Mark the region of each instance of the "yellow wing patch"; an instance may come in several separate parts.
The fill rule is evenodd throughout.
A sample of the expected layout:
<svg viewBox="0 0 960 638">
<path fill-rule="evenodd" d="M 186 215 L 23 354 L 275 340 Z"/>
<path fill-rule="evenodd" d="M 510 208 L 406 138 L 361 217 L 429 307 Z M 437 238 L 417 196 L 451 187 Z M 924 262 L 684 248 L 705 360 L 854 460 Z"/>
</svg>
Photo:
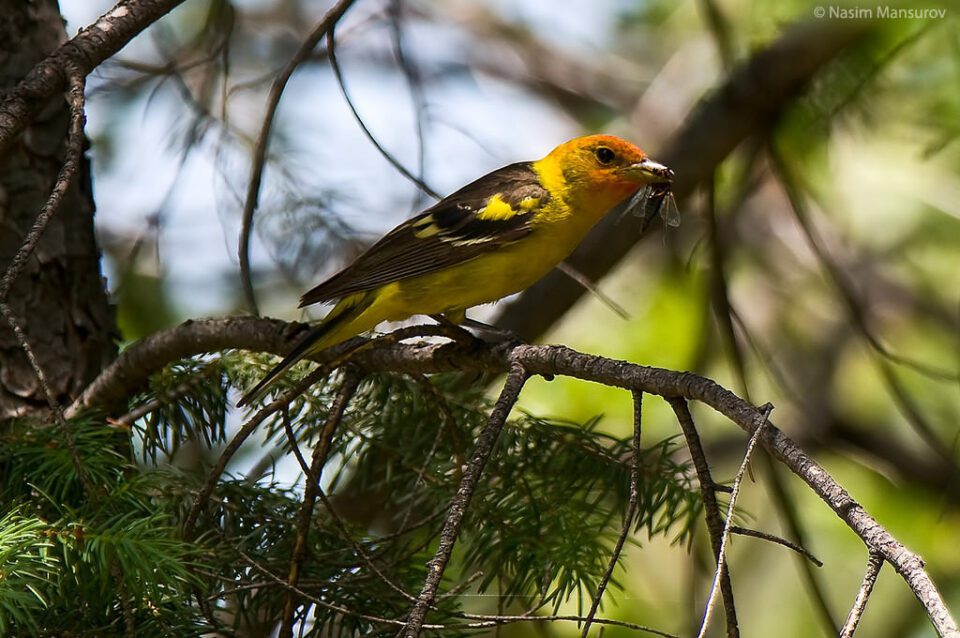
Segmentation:
<svg viewBox="0 0 960 638">
<path fill-rule="evenodd" d="M 503 200 L 500 194 L 495 194 L 488 199 L 484 207 L 478 211 L 476 215 L 478 219 L 489 221 L 496 221 L 505 220 L 510 218 L 518 213 L 510 204 Z"/>
</svg>

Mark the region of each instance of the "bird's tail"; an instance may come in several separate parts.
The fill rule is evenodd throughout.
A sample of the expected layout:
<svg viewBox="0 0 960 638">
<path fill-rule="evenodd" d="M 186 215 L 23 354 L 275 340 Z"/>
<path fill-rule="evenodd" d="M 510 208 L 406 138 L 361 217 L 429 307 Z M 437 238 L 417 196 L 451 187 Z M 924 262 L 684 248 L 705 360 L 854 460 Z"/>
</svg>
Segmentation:
<svg viewBox="0 0 960 638">
<path fill-rule="evenodd" d="M 369 307 L 371 301 L 364 299 L 357 301 L 342 302 L 335 307 L 322 322 L 309 331 L 294 347 L 288 355 L 238 401 L 237 406 L 241 407 L 249 405 L 263 398 L 269 391 L 291 367 L 307 356 L 331 346 L 356 333 L 349 334 L 345 337 L 337 338 L 338 329 L 344 327 L 355 319 Z"/>
</svg>

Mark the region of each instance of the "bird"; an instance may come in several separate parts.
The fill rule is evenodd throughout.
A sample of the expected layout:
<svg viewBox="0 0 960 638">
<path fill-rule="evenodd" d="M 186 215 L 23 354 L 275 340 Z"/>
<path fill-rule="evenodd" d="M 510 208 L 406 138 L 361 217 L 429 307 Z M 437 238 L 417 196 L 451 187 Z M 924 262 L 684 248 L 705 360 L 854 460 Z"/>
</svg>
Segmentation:
<svg viewBox="0 0 960 638">
<path fill-rule="evenodd" d="M 385 321 L 399 321 L 415 315 L 428 315 L 456 324 L 464 323 L 467 308 L 492 302 L 528 288 L 566 258 L 605 214 L 644 187 L 669 188 L 674 176 L 671 169 L 649 158 L 638 146 L 617 136 L 598 134 L 575 138 L 559 145 L 540 160 L 510 164 L 480 177 L 394 228 L 341 270 L 301 296 L 300 307 L 335 301 L 335 305 L 266 376 L 242 397 L 237 406 L 248 405 L 263 398 L 286 371 L 301 360 L 369 330 Z"/>
</svg>

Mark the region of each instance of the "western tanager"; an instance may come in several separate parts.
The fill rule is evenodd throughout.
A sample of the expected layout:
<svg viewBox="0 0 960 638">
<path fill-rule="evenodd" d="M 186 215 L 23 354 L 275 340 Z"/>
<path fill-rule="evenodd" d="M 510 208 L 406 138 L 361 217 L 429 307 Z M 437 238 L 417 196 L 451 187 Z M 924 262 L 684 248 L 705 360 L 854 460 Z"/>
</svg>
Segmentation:
<svg viewBox="0 0 960 638">
<path fill-rule="evenodd" d="M 460 324 L 468 308 L 497 300 L 531 286 L 571 253 L 592 227 L 613 207 L 646 185 L 668 185 L 674 176 L 670 169 L 649 159 L 638 146 L 610 134 L 575 138 L 557 147 L 541 160 L 511 164 L 475 180 L 389 232 L 349 265 L 302 296 L 300 306 L 337 300 L 336 305 L 269 374 L 241 399 L 240 406 L 261 398 L 281 374 L 300 360 L 390 320 L 401 320 L 416 314 L 439 315 Z"/>
</svg>

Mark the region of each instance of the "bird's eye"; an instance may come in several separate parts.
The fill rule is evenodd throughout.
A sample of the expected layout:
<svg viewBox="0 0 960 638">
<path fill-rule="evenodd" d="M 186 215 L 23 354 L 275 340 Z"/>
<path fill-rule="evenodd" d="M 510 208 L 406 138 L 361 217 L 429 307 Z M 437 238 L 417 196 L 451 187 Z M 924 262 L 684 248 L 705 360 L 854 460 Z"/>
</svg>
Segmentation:
<svg viewBox="0 0 960 638">
<path fill-rule="evenodd" d="M 616 156 L 614 152 L 609 147 L 601 146 L 595 149 L 595 155 L 599 163 L 603 165 L 607 165 L 613 162 Z"/>
</svg>

